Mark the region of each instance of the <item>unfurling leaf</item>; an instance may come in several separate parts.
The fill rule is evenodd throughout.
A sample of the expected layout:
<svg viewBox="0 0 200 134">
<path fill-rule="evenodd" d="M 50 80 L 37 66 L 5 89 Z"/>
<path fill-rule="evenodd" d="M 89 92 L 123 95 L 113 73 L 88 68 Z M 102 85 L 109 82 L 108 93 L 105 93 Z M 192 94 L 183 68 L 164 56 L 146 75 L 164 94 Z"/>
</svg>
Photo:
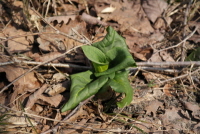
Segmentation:
<svg viewBox="0 0 200 134">
<path fill-rule="evenodd" d="M 99 42 L 93 44 L 91 45 L 98 48 L 107 56 L 105 57 L 109 58 L 110 64 L 109 62 L 109 67 L 106 71 L 102 72 L 96 73 L 95 74 L 96 77 L 109 74 L 123 69 L 128 68 L 126 67 L 136 66 L 135 62 L 128 50 L 126 43 L 123 37 L 120 36 L 112 27 L 108 27 L 107 30 L 108 33 L 107 34 L 103 40 Z"/>
<path fill-rule="evenodd" d="M 98 72 L 103 72 L 108 69 L 108 65 L 109 67 L 108 63 L 109 63 L 106 56 L 102 51 L 95 47 L 91 46 L 82 46 L 83 51 L 85 55 L 86 55 L 89 60 L 91 60 L 93 65 L 95 69 L 95 72 L 100 73 Z"/>
</svg>

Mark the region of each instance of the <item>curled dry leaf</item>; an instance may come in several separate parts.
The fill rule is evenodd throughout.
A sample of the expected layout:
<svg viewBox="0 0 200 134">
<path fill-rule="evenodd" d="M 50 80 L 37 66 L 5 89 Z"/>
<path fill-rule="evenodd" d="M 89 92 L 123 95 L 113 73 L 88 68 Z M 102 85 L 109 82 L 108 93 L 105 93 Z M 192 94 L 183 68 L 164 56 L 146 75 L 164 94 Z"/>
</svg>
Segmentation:
<svg viewBox="0 0 200 134">
<path fill-rule="evenodd" d="M 195 35 L 197 34 L 194 35 L 190 38 L 187 40 L 194 41 L 195 43 L 199 43 L 200 41 L 200 35 Z"/>
<path fill-rule="evenodd" d="M 55 120 L 62 120 L 62 117 L 60 112 L 59 111 L 58 109 L 55 117 Z M 54 125 L 55 125 L 59 122 L 54 121 Z"/>
<path fill-rule="evenodd" d="M 59 94 L 56 95 L 52 97 L 48 97 L 43 95 L 43 93 L 46 89 L 47 88 L 47 84 L 44 84 L 41 88 L 31 95 L 30 95 L 28 100 L 26 104 L 26 108 L 25 108 L 26 110 L 31 109 L 38 99 L 40 99 L 56 107 L 60 104 L 61 101 L 63 96 Z"/>
<path fill-rule="evenodd" d="M 158 17 L 161 17 L 161 15 L 163 12 L 163 11 L 167 9 L 168 5 L 164 0 L 142 0 L 142 7 L 149 19 L 154 23 Z"/>
<path fill-rule="evenodd" d="M 40 99 L 52 105 L 53 106 L 57 107 L 60 103 L 63 97 L 62 95 L 58 94 L 57 95 L 50 97 L 46 97 L 48 96 L 41 95 L 39 99 Z"/>
<path fill-rule="evenodd" d="M 46 93 L 51 96 L 54 96 L 65 91 L 68 87 L 69 89 L 70 82 L 68 81 L 64 81 L 64 82 L 56 84 L 57 85 L 53 85 L 46 90 L 45 93 Z"/>
<path fill-rule="evenodd" d="M 69 75 L 65 73 L 55 73 L 52 78 L 52 81 L 56 82 L 56 83 L 66 80 Z"/>
<path fill-rule="evenodd" d="M 116 8 L 111 6 L 109 7 L 108 7 L 102 10 L 101 13 L 109 13 L 113 12 Z"/>
<path fill-rule="evenodd" d="M 48 85 L 46 84 L 43 85 L 43 86 L 31 95 L 30 95 L 28 100 L 26 104 L 26 109 L 31 109 L 37 100 L 41 97 L 43 92 L 44 92 Z"/>
</svg>

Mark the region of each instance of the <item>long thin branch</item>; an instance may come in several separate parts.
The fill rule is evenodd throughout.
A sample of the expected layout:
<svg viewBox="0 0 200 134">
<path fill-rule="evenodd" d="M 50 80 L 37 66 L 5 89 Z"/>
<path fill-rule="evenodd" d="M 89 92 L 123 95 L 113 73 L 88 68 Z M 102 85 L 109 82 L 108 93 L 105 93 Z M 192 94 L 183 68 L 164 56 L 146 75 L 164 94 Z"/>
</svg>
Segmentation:
<svg viewBox="0 0 200 134">
<path fill-rule="evenodd" d="M 82 66 L 73 64 L 69 64 L 55 63 L 47 63 L 40 66 L 45 66 L 49 67 L 53 66 L 58 67 L 68 68 L 72 68 L 87 69 L 91 69 L 91 67 L 86 66 Z M 12 64 L 16 64 L 16 63 L 20 65 L 26 64 L 33 65 L 39 65 L 43 62 L 26 61 L 24 61 L 16 59 L 13 61 L 8 62 L 0 63 L 0 67 L 1 66 Z"/>
<path fill-rule="evenodd" d="M 139 66 L 152 66 L 167 67 L 165 66 L 172 67 L 176 67 L 174 66 L 179 67 L 188 66 L 192 65 L 196 66 L 200 66 L 200 61 L 188 61 L 184 62 L 136 62 L 136 65 Z"/>
<path fill-rule="evenodd" d="M 133 69 L 139 67 L 147 67 L 152 66 L 156 67 L 154 66 L 161 67 L 181 67 L 193 65 L 196 66 L 200 66 L 200 61 L 186 61 L 184 62 L 136 62 L 137 67 L 132 67 L 129 69 Z M 72 64 L 62 63 L 64 64 L 60 63 L 47 63 L 51 61 L 42 62 L 26 61 L 19 60 L 15 59 L 15 61 L 6 62 L 0 63 L 0 66 L 2 66 L 6 65 L 19 63 L 20 64 L 28 64 L 32 65 L 49 66 L 61 67 L 68 68 L 72 68 L 87 69 L 91 69 L 91 67 L 85 66 L 81 66 Z M 65 53 L 58 57 L 60 57 L 64 55 L 69 52 L 69 51 Z M 56 58 L 58 58 L 57 56 Z"/>
</svg>

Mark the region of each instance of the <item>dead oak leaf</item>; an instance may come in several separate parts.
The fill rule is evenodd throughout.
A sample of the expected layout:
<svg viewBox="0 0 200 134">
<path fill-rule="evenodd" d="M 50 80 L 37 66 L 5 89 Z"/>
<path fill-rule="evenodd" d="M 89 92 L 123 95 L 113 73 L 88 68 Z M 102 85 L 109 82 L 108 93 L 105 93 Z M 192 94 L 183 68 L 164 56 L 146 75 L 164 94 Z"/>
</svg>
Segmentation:
<svg viewBox="0 0 200 134">
<path fill-rule="evenodd" d="M 39 47 L 41 50 L 46 51 L 58 51 L 60 52 L 67 51 L 75 47 L 76 46 L 82 45 L 82 43 L 78 42 L 73 39 L 70 39 L 63 35 L 62 35 L 55 33 L 55 30 L 50 27 L 46 27 L 43 31 L 44 32 L 53 33 L 51 34 L 47 34 L 39 35 L 38 39 L 37 37 L 37 42 L 40 44 Z M 82 36 L 81 38 L 80 35 L 84 35 L 85 37 L 89 37 L 86 27 L 86 23 L 79 18 L 78 17 L 74 20 L 71 20 L 71 18 L 67 24 L 64 23 L 52 24 L 57 29 L 64 34 L 66 34 L 70 36 L 72 36 L 78 40 L 84 40 L 86 39 Z M 79 35 L 76 34 L 78 33 Z"/>
<path fill-rule="evenodd" d="M 163 12 L 163 11 L 167 9 L 168 5 L 164 0 L 142 0 L 142 5 L 143 9 L 150 20 L 154 23 L 158 17 L 160 17 Z"/>
<path fill-rule="evenodd" d="M 28 45 L 32 44 L 34 39 L 33 36 L 28 36 L 24 37 L 24 35 L 29 34 L 28 32 L 24 32 L 24 31 L 20 29 L 18 30 L 14 27 L 9 26 L 9 27 L 4 30 L 4 32 L 7 36 L 11 37 L 13 36 L 17 36 L 17 38 L 9 39 L 8 42 L 8 50 L 11 52 L 17 52 L 30 50 L 30 46 Z M 21 36 L 23 37 L 20 37 Z"/>
<path fill-rule="evenodd" d="M 28 100 L 26 104 L 26 109 L 31 109 L 38 99 L 40 99 L 56 107 L 59 105 L 63 97 L 62 95 L 58 94 L 52 97 L 48 97 L 43 95 L 43 93 L 46 89 L 47 88 L 47 84 L 44 84 L 42 87 L 31 95 L 30 95 Z"/>
<path fill-rule="evenodd" d="M 197 119 L 200 119 L 200 113 L 199 115 L 200 111 L 200 107 L 198 105 L 194 104 L 191 102 L 182 102 L 185 108 L 186 109 L 190 111 L 192 111 L 192 116 Z"/>
<path fill-rule="evenodd" d="M 36 89 L 40 86 L 40 84 L 36 77 L 35 77 L 33 72 L 31 72 L 27 74 L 14 83 L 13 82 L 14 88 L 12 89 L 17 90 L 18 94 L 20 94 L 24 92 L 29 91 L 31 92 Z M 0 68 L 0 72 L 5 72 L 6 74 L 7 79 L 11 82 L 23 74 L 28 70 L 26 69 L 24 69 L 20 67 L 14 66 L 1 66 Z"/>
<path fill-rule="evenodd" d="M 163 103 L 157 100 L 153 100 L 155 101 L 150 102 L 149 106 L 148 106 L 145 108 L 146 112 L 147 115 L 153 113 L 154 118 L 156 115 L 156 113 L 159 107 L 163 108 Z"/>
<path fill-rule="evenodd" d="M 154 30 L 151 25 L 142 8 L 141 9 L 141 4 L 140 0 L 132 1 L 128 1 L 128 0 L 120 3 L 115 1 L 110 1 L 109 5 L 114 5 L 112 6 L 116 8 L 115 12 L 114 10 L 111 14 L 103 14 L 99 13 L 98 16 L 103 18 L 104 21 L 107 22 L 113 21 L 118 23 L 120 25 L 119 30 L 122 32 L 126 31 L 143 33 L 145 34 L 149 34 L 154 32 Z M 111 23 L 108 24 L 112 25 Z"/>
<path fill-rule="evenodd" d="M 165 109 L 165 114 L 161 115 L 163 114 L 159 115 L 160 120 L 161 119 L 163 126 L 167 127 L 165 128 L 168 129 L 173 129 L 173 128 L 177 130 L 181 130 L 185 128 L 186 126 L 186 119 L 185 119 L 181 117 L 179 112 L 180 110 L 179 108 L 173 107 L 169 109 Z"/>
</svg>

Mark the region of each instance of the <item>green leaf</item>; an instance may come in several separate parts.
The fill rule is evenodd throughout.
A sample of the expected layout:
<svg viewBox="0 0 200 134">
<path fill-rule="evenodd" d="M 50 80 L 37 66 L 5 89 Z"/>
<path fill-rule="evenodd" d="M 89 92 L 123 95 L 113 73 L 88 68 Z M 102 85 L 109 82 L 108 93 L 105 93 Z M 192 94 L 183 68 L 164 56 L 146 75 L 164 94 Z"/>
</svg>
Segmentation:
<svg viewBox="0 0 200 134">
<path fill-rule="evenodd" d="M 116 47 L 118 47 L 122 48 L 127 49 L 127 46 L 125 41 L 124 38 L 119 35 L 113 28 L 109 26 L 107 29 L 107 33 L 108 32 L 104 39 L 102 41 L 95 43 L 92 44 L 92 46 L 99 48 L 104 54 L 108 53 L 106 52 Z"/>
<path fill-rule="evenodd" d="M 72 83 L 70 90 L 70 99 L 68 101 L 61 110 L 61 112 L 65 112 L 66 111 L 74 108 L 75 107 L 82 101 L 97 93 L 102 86 L 108 81 L 108 76 L 102 76 L 96 79 L 94 79 L 93 72 L 89 71 L 85 71 L 87 72 L 78 73 L 78 74 L 71 75 L 71 79 Z"/>
<path fill-rule="evenodd" d="M 95 47 L 91 46 L 84 46 L 80 47 L 82 48 L 84 53 L 87 57 L 88 59 L 97 64 L 103 65 L 107 65 L 109 63 L 107 59 L 105 54 L 99 49 Z"/>
<path fill-rule="evenodd" d="M 121 93 L 125 93 L 125 98 L 116 104 L 120 107 L 121 107 L 121 108 L 130 104 L 132 100 L 133 96 L 133 90 L 129 82 L 128 77 L 128 71 L 124 70 L 125 71 L 120 71 L 116 73 L 114 79 L 110 79 L 109 82 L 110 87 L 115 91 Z"/>
<path fill-rule="evenodd" d="M 199 56 L 200 52 L 200 47 L 199 47 L 191 53 L 185 60 L 186 61 L 199 61 L 200 59 L 200 54 Z"/>
</svg>

